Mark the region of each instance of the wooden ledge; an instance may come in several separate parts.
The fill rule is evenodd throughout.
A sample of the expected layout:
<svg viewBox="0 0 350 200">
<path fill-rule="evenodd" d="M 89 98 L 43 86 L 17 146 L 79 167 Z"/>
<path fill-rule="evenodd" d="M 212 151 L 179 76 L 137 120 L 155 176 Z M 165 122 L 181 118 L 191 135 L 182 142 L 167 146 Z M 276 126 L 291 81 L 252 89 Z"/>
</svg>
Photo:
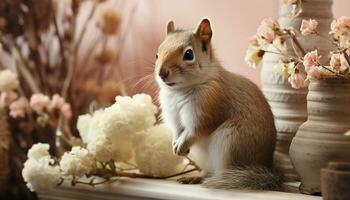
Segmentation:
<svg viewBox="0 0 350 200">
<path fill-rule="evenodd" d="M 199 185 L 182 185 L 170 180 L 160 180 L 138 179 L 121 178 L 113 183 L 94 187 L 83 185 L 71 186 L 67 184 L 46 192 L 38 193 L 41 200 L 73 200 L 77 199 L 88 200 L 110 200 L 114 199 L 137 200 L 145 199 L 168 200 L 230 200 L 300 200 L 298 199 L 307 200 L 320 200 L 323 198 L 287 192 L 263 191 L 252 191 L 232 190 L 228 191 L 208 189 L 204 188 Z M 295 188 L 295 184 L 286 184 L 286 189 L 289 190 Z"/>
</svg>

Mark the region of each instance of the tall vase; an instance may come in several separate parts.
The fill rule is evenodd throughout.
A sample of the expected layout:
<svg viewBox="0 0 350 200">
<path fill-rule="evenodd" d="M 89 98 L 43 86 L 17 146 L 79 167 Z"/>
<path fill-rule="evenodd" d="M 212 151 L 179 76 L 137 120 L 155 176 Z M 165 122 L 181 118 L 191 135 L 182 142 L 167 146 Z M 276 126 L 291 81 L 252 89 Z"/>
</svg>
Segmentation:
<svg viewBox="0 0 350 200">
<path fill-rule="evenodd" d="M 278 170 L 291 180 L 298 180 L 298 176 L 292 166 L 289 155 L 289 150 L 290 144 L 299 126 L 307 120 L 306 101 L 307 89 L 301 89 L 297 90 L 292 88 L 288 82 L 287 78 L 276 72 L 274 67 L 278 62 L 280 56 L 273 54 L 266 54 L 264 57 L 261 75 L 262 85 L 262 90 L 270 105 L 275 118 L 275 122 L 277 131 L 277 140 L 274 158 L 274 164 L 277 170 Z M 332 18 L 332 0 L 311 0 L 303 1 L 302 6 L 303 12 L 296 18 L 290 18 L 291 6 L 284 5 L 283 0 L 278 0 L 279 6 L 279 22 L 281 27 L 292 27 L 296 30 L 300 29 L 302 19 L 307 19 L 311 18 L 316 19 L 319 23 L 318 32 L 323 35 L 328 35 L 330 25 Z M 303 44 L 304 48 L 308 51 L 312 50 L 317 46 L 320 53 L 324 53 L 330 49 L 330 44 L 328 44 L 318 37 L 304 37 L 300 35 L 297 35 L 298 40 Z M 292 46 L 287 43 L 287 49 L 291 54 L 293 51 Z"/>
<path fill-rule="evenodd" d="M 290 151 L 291 158 L 296 170 L 301 178 L 300 192 L 310 194 L 320 193 L 320 169 L 326 166 L 329 161 L 339 161 L 350 162 L 350 137 L 343 135 L 346 131 L 350 130 L 350 79 L 341 78 L 328 78 L 321 80 L 312 81 L 309 86 L 309 92 L 307 96 L 308 120 L 301 125 L 291 144 Z"/>
</svg>

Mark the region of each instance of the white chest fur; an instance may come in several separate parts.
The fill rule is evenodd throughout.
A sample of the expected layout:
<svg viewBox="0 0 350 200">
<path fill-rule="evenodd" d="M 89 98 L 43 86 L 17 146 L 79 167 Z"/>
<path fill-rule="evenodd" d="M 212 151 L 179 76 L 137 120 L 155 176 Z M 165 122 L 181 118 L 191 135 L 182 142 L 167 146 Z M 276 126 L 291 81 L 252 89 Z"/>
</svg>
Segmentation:
<svg viewBox="0 0 350 200">
<path fill-rule="evenodd" d="M 161 88 L 159 96 L 159 100 L 161 104 L 162 110 L 162 117 L 164 121 L 172 130 L 174 139 L 178 137 L 181 131 L 186 129 L 186 134 L 194 134 L 194 130 L 197 122 L 200 115 L 197 102 L 195 98 L 190 93 L 186 93 L 171 91 L 165 88 Z M 200 140 L 195 142 L 191 148 L 190 157 L 194 160 L 203 168 L 209 170 L 211 168 L 210 164 L 208 156 L 208 152 L 209 138 L 201 138 Z"/>
</svg>

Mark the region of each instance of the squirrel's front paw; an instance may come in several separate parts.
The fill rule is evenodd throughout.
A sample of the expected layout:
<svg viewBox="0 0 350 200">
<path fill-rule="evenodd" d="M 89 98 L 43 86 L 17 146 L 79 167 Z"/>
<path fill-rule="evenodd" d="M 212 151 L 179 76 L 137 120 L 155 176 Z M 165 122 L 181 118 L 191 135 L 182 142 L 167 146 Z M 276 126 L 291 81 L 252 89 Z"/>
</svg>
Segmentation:
<svg viewBox="0 0 350 200">
<path fill-rule="evenodd" d="M 178 155 L 183 156 L 188 154 L 189 152 L 190 145 L 188 141 L 185 140 L 182 137 L 178 138 L 175 142 L 174 140 L 173 147 L 173 152 Z"/>
</svg>

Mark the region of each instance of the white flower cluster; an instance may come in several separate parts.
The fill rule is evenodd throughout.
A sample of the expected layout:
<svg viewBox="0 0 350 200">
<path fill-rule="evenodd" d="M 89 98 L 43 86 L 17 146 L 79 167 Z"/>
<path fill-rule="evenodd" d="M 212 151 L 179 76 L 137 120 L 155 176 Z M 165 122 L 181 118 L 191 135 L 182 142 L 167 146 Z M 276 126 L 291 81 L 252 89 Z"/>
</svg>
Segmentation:
<svg viewBox="0 0 350 200">
<path fill-rule="evenodd" d="M 120 96 L 116 97 L 116 103 L 105 109 L 96 111 L 92 114 L 81 115 L 78 120 L 77 127 L 82 138 L 83 142 L 87 144 L 87 148 L 94 156 L 99 161 L 106 161 L 110 160 L 127 161 L 131 159 L 133 150 L 132 147 L 132 140 L 136 133 L 147 129 L 153 126 L 156 121 L 155 114 L 157 110 L 156 106 L 153 104 L 150 96 L 145 94 L 138 94 L 131 97 L 124 97 Z"/>
<path fill-rule="evenodd" d="M 16 74 L 9 70 L 3 70 L 1 71 L 0 72 L 0 90 L 1 92 L 10 91 L 18 88 L 19 82 Z"/>
<path fill-rule="evenodd" d="M 93 163 L 94 160 L 92 155 L 90 154 L 88 150 L 77 146 L 75 148 L 74 146 L 70 152 L 65 152 L 61 158 L 60 165 L 61 171 L 62 169 L 62 174 L 66 176 L 75 176 L 80 177 L 91 171 Z"/>
<path fill-rule="evenodd" d="M 46 144 L 39 143 L 32 146 L 28 153 L 28 160 L 24 163 L 24 167 L 22 173 L 23 179 L 27 182 L 27 186 L 31 191 L 35 191 L 46 190 L 54 187 L 60 182 L 61 178 L 60 170 L 58 166 L 53 166 L 54 160 L 50 156 L 48 151 L 50 145 Z"/>
<path fill-rule="evenodd" d="M 151 174 L 157 176 L 168 176 L 173 174 L 179 171 L 184 161 L 182 157 L 176 156 L 172 151 L 172 133 L 170 129 L 163 124 L 157 125 L 149 129 L 142 134 L 144 137 L 139 139 L 142 140 L 137 142 L 135 152 L 135 160 L 139 170 L 146 174 Z"/>
<path fill-rule="evenodd" d="M 154 126 L 156 121 L 155 114 L 157 110 L 156 106 L 153 104 L 150 96 L 143 94 L 139 94 L 132 97 L 116 97 L 116 103 L 110 107 L 96 111 L 91 115 L 89 114 L 80 116 L 78 120 L 77 127 L 81 135 L 82 140 L 86 145 L 86 149 L 81 147 L 73 147 L 70 152 L 65 152 L 61 158 L 59 163 L 54 161 L 50 156 L 49 151 L 49 145 L 39 143 L 32 146 L 28 153 L 28 159 L 25 164 L 22 174 L 29 188 L 33 191 L 48 189 L 57 185 L 63 180 L 67 178 L 72 179 L 81 177 L 92 172 L 94 168 L 100 165 L 94 161 L 105 162 L 113 161 L 116 162 L 135 162 L 138 168 L 142 173 L 155 176 L 168 176 L 179 171 L 184 162 L 183 158 L 173 154 L 171 146 L 172 136 L 171 130 L 163 124 Z"/>
<path fill-rule="evenodd" d="M 90 172 L 92 168 L 94 160 L 93 156 L 86 149 L 79 147 L 73 147 L 70 152 L 65 152 L 61 159 L 60 163 L 55 163 L 54 159 L 52 159 L 49 153 L 49 144 L 37 143 L 31 147 L 27 154 L 28 160 L 24 163 L 24 167 L 22 171 L 22 175 L 28 187 L 32 191 L 36 191 L 47 190 L 54 187 L 60 183 L 65 176 L 69 176 L 80 177 Z"/>
</svg>

